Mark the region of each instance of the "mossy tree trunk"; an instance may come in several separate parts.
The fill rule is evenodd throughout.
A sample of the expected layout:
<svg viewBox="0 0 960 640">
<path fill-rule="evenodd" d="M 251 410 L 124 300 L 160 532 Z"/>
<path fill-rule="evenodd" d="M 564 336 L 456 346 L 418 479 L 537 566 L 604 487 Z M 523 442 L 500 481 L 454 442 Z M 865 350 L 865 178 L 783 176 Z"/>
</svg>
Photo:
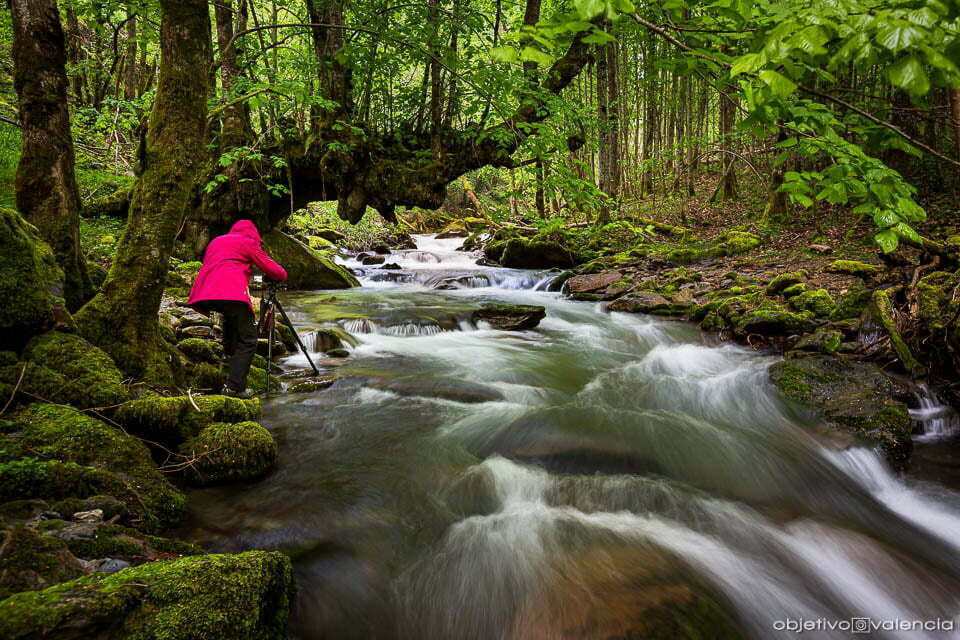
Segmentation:
<svg viewBox="0 0 960 640">
<path fill-rule="evenodd" d="M 74 152 L 67 99 L 66 46 L 64 34 L 55 0 L 11 0 L 14 34 L 12 53 L 14 68 L 14 84 L 19 97 L 19 115 L 22 126 L 22 150 L 15 181 L 17 207 L 23 216 L 40 230 L 42 236 L 51 246 L 64 273 L 64 293 L 69 310 L 77 310 L 92 294 L 92 287 L 80 249 L 79 234 L 80 199 L 74 172 Z"/>
<path fill-rule="evenodd" d="M 174 242 L 183 220 L 188 201 L 204 156 L 206 114 L 211 60 L 211 27 L 206 0 L 161 0 L 161 59 L 157 92 L 147 131 L 143 171 L 132 196 L 127 227 L 120 242 L 115 260 L 102 290 L 76 317 L 83 335 L 108 352 L 122 369 L 133 376 L 161 383 L 171 382 L 171 368 L 164 355 L 157 317 Z"/>
</svg>

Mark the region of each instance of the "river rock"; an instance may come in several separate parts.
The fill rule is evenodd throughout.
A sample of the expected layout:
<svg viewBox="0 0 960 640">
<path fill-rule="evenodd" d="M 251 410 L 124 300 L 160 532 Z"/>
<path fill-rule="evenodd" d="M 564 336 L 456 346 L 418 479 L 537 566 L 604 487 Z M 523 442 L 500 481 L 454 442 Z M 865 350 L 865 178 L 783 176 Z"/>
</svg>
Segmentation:
<svg viewBox="0 0 960 640">
<path fill-rule="evenodd" d="M 648 313 L 670 309 L 672 303 L 659 293 L 647 291 L 637 291 L 615 300 L 608 305 L 609 311 L 619 311 L 637 313 Z"/>
<path fill-rule="evenodd" d="M 771 380 L 786 397 L 821 410 L 826 428 L 849 433 L 880 445 L 891 463 L 900 468 L 907 460 L 912 450 L 911 423 L 905 402 L 912 394 L 908 385 L 885 374 L 877 365 L 868 362 L 850 361 L 824 355 L 811 355 L 797 358 L 789 358 L 770 366 L 769 373 Z"/>
<path fill-rule="evenodd" d="M 402 268 L 396 263 L 386 263 L 380 267 L 380 269 L 391 270 L 399 270 Z"/>
<path fill-rule="evenodd" d="M 320 237 L 332 243 L 338 243 L 345 239 L 345 235 L 335 229 L 325 228 L 314 231 L 312 235 Z"/>
<path fill-rule="evenodd" d="M 602 273 L 581 275 L 570 277 L 567 281 L 567 288 L 570 293 L 577 293 L 592 292 L 607 288 L 614 283 L 623 279 L 623 274 L 618 271 L 607 271 Z"/>
<path fill-rule="evenodd" d="M 577 261 L 570 250 L 556 242 L 539 237 L 531 239 L 516 237 L 507 241 L 503 248 L 500 262 L 504 267 L 534 269 L 557 267 L 572 267 Z"/>
<path fill-rule="evenodd" d="M 51 585 L 78 577 L 88 573 L 87 568 L 72 555 L 62 540 L 41 535 L 29 528 L 18 526 L 9 531 L 0 532 L 0 600 L 18 592 L 44 589 Z M 0 638 L 16 637 L 4 635 L 0 623 Z M 0 611 L 0 621 L 4 615 Z"/>
<path fill-rule="evenodd" d="M 488 323 L 492 328 L 500 330 L 519 331 L 531 329 L 537 326 L 546 315 L 545 307 L 533 305 L 521 305 L 491 304 L 474 311 L 471 316 L 471 320 L 475 323 L 482 320 Z"/>
<path fill-rule="evenodd" d="M 380 255 L 371 255 L 364 257 L 361 261 L 361 265 L 373 265 L 384 264 L 385 260 L 384 256 Z"/>
</svg>

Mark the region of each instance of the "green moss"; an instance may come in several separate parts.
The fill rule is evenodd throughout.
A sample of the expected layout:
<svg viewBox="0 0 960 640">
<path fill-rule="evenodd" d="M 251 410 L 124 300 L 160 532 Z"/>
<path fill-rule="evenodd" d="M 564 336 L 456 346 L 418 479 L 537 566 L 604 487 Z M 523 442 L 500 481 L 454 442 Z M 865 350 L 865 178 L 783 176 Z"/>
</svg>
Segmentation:
<svg viewBox="0 0 960 640">
<path fill-rule="evenodd" d="M 257 398 L 245 400 L 218 395 L 193 396 L 193 402 L 186 396 L 165 397 L 161 396 L 143 396 L 118 407 L 115 417 L 133 432 L 155 436 L 174 442 L 181 442 L 195 436 L 205 427 L 216 422 L 244 422 L 258 419 L 260 415 L 260 402 Z"/>
<path fill-rule="evenodd" d="M 870 264 L 852 260 L 836 260 L 826 267 L 825 271 L 835 273 L 858 276 L 864 278 L 884 272 L 883 266 Z"/>
<path fill-rule="evenodd" d="M 788 287 L 784 289 L 782 293 L 785 298 L 790 298 L 797 295 L 807 292 L 807 287 L 806 283 L 798 283 Z"/>
<path fill-rule="evenodd" d="M 42 241 L 35 227 L 26 222 L 16 211 L 0 208 L 0 297 L 4 302 L 0 307 L 0 349 L 20 350 L 30 337 L 52 327 L 59 322 L 68 324 L 72 322 L 64 307 L 63 292 L 63 272 L 57 265 L 53 252 L 47 244 Z"/>
<path fill-rule="evenodd" d="M 789 299 L 789 305 L 794 309 L 798 311 L 809 311 L 818 317 L 826 317 L 830 315 L 836 307 L 836 303 L 825 288 L 806 291 L 794 296 Z"/>
<path fill-rule="evenodd" d="M 123 383 L 123 377 L 111 358 L 103 351 L 75 334 L 52 331 L 32 339 L 26 346 L 22 357 L 30 363 L 20 388 L 49 401 L 72 405 L 80 408 L 113 406 L 129 399 L 129 394 Z M 0 379 L 8 379 L 11 371 L 0 372 Z"/>
<path fill-rule="evenodd" d="M 287 283 L 291 288 L 304 289 L 341 289 L 355 287 L 360 284 L 352 274 L 329 258 L 277 230 L 274 230 L 264 236 L 264 247 L 276 261 L 284 266 L 288 273 Z"/>
<path fill-rule="evenodd" d="M 780 274 L 773 278 L 766 287 L 766 291 L 767 295 L 775 295 L 784 291 L 788 288 L 806 281 L 809 277 L 809 271 L 802 269 L 797 271 Z"/>
<path fill-rule="evenodd" d="M 202 267 L 202 262 L 196 261 L 190 261 L 188 262 L 183 262 L 175 267 L 176 272 L 192 279 L 196 277 Z"/>
<path fill-rule="evenodd" d="M 856 318 L 860 317 L 870 300 L 872 291 L 864 287 L 854 287 L 842 296 L 837 306 L 831 314 L 830 319 L 836 321 Z"/>
<path fill-rule="evenodd" d="M 247 386 L 258 394 L 268 393 L 281 390 L 282 386 L 278 378 L 272 375 L 268 375 L 264 369 L 252 365 L 248 373 Z"/>
<path fill-rule="evenodd" d="M 921 278 L 917 283 L 918 314 L 928 332 L 935 333 L 943 330 L 960 309 L 960 302 L 953 294 L 960 286 L 960 271 L 954 272 L 937 271 Z"/>
<path fill-rule="evenodd" d="M 85 497 L 99 494 L 116 495 L 147 526 L 168 526 L 179 521 L 183 514 L 184 498 L 157 469 L 146 446 L 135 438 L 114 427 L 87 416 L 69 407 L 37 403 L 30 405 L 13 416 L 19 431 L 4 436 L 27 447 L 33 455 L 46 459 L 72 463 L 109 472 L 120 482 L 127 499 L 108 490 L 58 495 L 23 495 L 17 497 Z M 130 501 L 130 494 L 134 494 L 136 500 Z"/>
<path fill-rule="evenodd" d="M 9 531 L 0 533 L 0 601 L 18 592 L 41 589 L 82 576 L 85 572 L 82 566 L 70 553 L 61 540 L 47 536 L 43 536 L 29 528 L 18 526 Z"/>
<path fill-rule="evenodd" d="M 177 343 L 176 347 L 190 359 L 196 362 L 203 362 L 215 364 L 219 364 L 221 358 L 223 353 L 223 346 L 218 342 L 205 340 L 201 338 L 187 338 Z"/>
<path fill-rule="evenodd" d="M 815 326 L 812 313 L 808 311 L 793 313 L 779 308 L 767 307 L 746 312 L 737 319 L 735 328 L 738 335 L 745 336 L 750 334 L 771 335 L 785 335 L 802 334 L 813 330 Z"/>
<path fill-rule="evenodd" d="M 41 628 L 46 638 L 123 638 L 127 640 L 185 640 L 196 638 L 211 640 L 283 640 L 287 637 L 286 624 L 294 586 L 289 558 L 278 552 L 255 551 L 236 555 L 206 555 L 149 563 L 112 574 L 94 574 L 39 591 L 20 593 L 0 603 L 0 637 L 15 640 L 34 639 Z"/>
<path fill-rule="evenodd" d="M 182 454 L 196 457 L 196 462 L 188 468 L 186 475 L 189 482 L 197 486 L 203 486 L 241 480 L 249 480 L 261 477 L 274 467 L 277 457 L 277 447 L 270 433 L 256 422 L 243 422 L 232 424 L 218 423 L 206 427 L 195 437 L 181 445 L 180 450 Z"/>
<path fill-rule="evenodd" d="M 108 557 L 124 559 L 130 561 L 155 557 L 160 554 L 201 555 L 203 551 L 198 547 L 189 543 L 157 536 L 149 535 L 128 527 L 106 524 L 97 528 L 92 537 L 72 537 L 66 541 L 67 548 L 77 557 L 91 560 Z"/>
<path fill-rule="evenodd" d="M 572 267 L 580 261 L 576 255 L 567 247 L 541 236 L 530 239 L 516 237 L 508 240 L 503 249 L 499 262 L 505 267 L 518 268 L 542 268 L 559 267 L 563 268 Z"/>
</svg>

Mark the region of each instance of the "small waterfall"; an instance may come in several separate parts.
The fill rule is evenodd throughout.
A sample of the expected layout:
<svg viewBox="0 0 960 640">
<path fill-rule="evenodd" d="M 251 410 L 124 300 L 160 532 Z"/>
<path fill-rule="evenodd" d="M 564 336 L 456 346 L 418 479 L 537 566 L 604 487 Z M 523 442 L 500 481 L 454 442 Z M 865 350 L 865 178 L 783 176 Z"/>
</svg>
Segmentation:
<svg viewBox="0 0 960 640">
<path fill-rule="evenodd" d="M 377 323 L 367 318 L 358 318 L 345 321 L 342 324 L 343 328 L 351 334 L 364 334 L 377 333 L 378 329 Z"/>
<path fill-rule="evenodd" d="M 298 335 L 306 350 L 309 354 L 315 352 L 316 336 L 316 330 L 311 330 L 306 332 L 298 332 Z"/>
<path fill-rule="evenodd" d="M 385 326 L 380 329 L 380 333 L 387 335 L 401 337 L 411 337 L 428 336 L 437 335 L 445 330 L 439 326 L 431 323 L 423 324 L 412 322 L 407 322 L 395 325 Z"/>
<path fill-rule="evenodd" d="M 911 418 L 921 424 L 923 428 L 923 434 L 916 439 L 936 439 L 950 436 L 960 432 L 960 417 L 954 409 L 939 398 L 936 393 L 923 384 L 919 388 L 916 394 L 919 407 L 910 411 Z"/>
</svg>

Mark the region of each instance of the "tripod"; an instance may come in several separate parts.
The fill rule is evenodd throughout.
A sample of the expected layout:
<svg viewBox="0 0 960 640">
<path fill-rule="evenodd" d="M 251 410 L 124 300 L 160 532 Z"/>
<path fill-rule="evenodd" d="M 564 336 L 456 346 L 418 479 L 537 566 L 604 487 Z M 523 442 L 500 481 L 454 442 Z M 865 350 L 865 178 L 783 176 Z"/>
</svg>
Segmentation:
<svg viewBox="0 0 960 640">
<path fill-rule="evenodd" d="M 292 333 L 300 349 L 306 357 L 314 375 L 319 375 L 319 370 L 315 365 L 294 327 L 277 297 L 277 292 L 280 287 L 278 282 L 265 279 L 264 287 L 260 307 L 260 316 L 258 322 L 258 336 L 267 338 L 267 374 L 272 370 L 273 345 L 276 325 L 276 316 L 278 311 L 283 323 Z"/>
</svg>

